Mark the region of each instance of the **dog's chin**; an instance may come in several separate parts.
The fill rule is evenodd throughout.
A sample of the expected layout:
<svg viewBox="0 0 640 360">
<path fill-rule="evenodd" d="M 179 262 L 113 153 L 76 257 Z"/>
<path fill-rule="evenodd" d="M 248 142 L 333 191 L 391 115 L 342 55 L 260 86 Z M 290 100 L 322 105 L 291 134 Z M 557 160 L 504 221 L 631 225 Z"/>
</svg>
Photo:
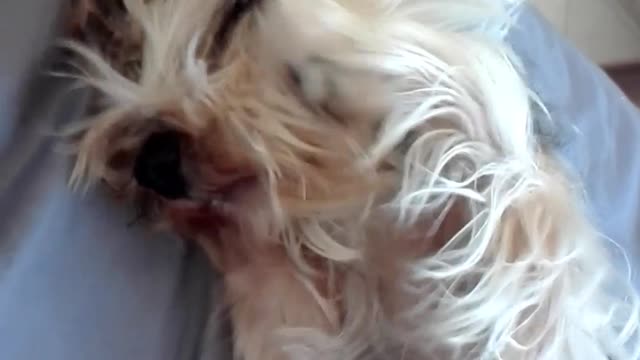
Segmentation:
<svg viewBox="0 0 640 360">
<path fill-rule="evenodd" d="M 202 196 L 198 199 L 183 199 L 166 201 L 162 211 L 170 226 L 176 231 L 184 236 L 191 238 L 199 238 L 203 237 L 216 238 L 223 232 L 227 233 L 232 232 L 240 235 L 254 237 L 260 234 L 265 235 L 273 232 L 275 222 L 268 195 L 257 182 L 251 180 L 243 187 L 227 193 L 212 193 L 207 196 Z"/>
</svg>

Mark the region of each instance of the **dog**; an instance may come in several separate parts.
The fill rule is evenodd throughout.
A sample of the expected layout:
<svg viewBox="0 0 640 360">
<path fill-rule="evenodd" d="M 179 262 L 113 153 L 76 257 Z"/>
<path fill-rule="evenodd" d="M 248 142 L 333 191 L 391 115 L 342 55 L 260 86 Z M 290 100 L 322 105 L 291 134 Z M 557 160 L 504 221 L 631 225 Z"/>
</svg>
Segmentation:
<svg viewBox="0 0 640 360">
<path fill-rule="evenodd" d="M 639 358 L 638 297 L 629 280 L 615 269 L 600 236 L 586 214 L 577 183 L 534 132 L 536 98 L 526 84 L 518 61 L 504 38 L 517 16 L 520 0 L 77 0 L 71 4 L 65 46 L 75 55 L 70 62 L 77 71 L 67 73 L 96 91 L 88 117 L 69 129 L 76 148 L 70 183 L 76 190 L 103 183 L 117 195 L 140 206 L 153 229 L 173 232 L 200 245 L 224 279 L 224 299 L 232 322 L 235 360 L 363 359 L 531 359 L 594 360 Z"/>
</svg>

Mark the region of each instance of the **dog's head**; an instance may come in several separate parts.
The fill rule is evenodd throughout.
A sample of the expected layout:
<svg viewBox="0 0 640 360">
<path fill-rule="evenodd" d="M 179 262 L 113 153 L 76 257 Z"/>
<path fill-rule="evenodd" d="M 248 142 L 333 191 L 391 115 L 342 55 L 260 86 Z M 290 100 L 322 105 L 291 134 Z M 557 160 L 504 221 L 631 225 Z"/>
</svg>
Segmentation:
<svg viewBox="0 0 640 360">
<path fill-rule="evenodd" d="M 71 44 L 85 61 L 86 80 L 100 91 L 97 113 L 79 126 L 81 130 L 73 182 L 102 180 L 113 188 L 133 198 L 145 200 L 161 218 L 184 224 L 186 217 L 203 221 L 254 227 L 263 235 L 282 230 L 280 225 L 303 219 L 334 221 L 345 216 L 362 215 L 371 203 L 424 185 L 431 177 L 401 183 L 409 171 L 429 170 L 408 167 L 408 156 L 424 165 L 440 156 L 463 138 L 455 138 L 459 132 L 489 139 L 493 135 L 485 121 L 476 83 L 464 70 L 470 58 L 458 50 L 478 43 L 473 37 L 456 34 L 486 25 L 486 13 L 461 14 L 465 28 L 447 22 L 447 12 L 459 11 L 441 1 L 345 1 L 255 0 L 217 1 L 191 0 L 125 0 L 121 6 L 104 7 L 83 3 L 85 11 L 78 22 L 84 26 L 82 39 L 97 46 L 97 50 Z M 432 151 L 413 145 L 431 141 L 434 145 Z"/>
<path fill-rule="evenodd" d="M 91 80 L 105 96 L 99 98 L 101 109 L 94 118 L 88 120 L 81 136 L 74 180 L 103 180 L 113 188 L 135 198 L 144 198 L 159 215 L 175 214 L 187 208 L 228 220 L 275 217 L 271 220 L 327 215 L 348 205 L 360 207 L 381 185 L 380 173 L 390 171 L 390 164 L 367 164 L 364 160 L 384 116 L 383 76 L 369 71 L 343 68 L 322 57 L 322 53 L 309 52 L 311 46 L 300 41 L 314 40 L 311 34 L 296 34 L 279 3 L 251 1 L 224 2 L 187 0 L 181 1 L 131 2 L 100 20 L 90 16 L 89 20 L 104 25 L 103 37 L 97 39 L 102 49 L 98 54 L 76 47 L 90 62 Z M 120 34 L 108 35 L 109 21 L 117 25 Z M 122 43 L 115 49 L 108 49 L 115 37 Z M 119 61 L 111 52 L 127 60 Z"/>
</svg>

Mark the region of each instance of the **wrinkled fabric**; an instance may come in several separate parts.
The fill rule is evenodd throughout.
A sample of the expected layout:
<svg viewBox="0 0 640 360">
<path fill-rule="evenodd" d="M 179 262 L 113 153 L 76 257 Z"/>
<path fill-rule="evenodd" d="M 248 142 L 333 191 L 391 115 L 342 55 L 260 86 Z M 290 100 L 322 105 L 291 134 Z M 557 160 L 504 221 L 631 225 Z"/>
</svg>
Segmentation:
<svg viewBox="0 0 640 360">
<path fill-rule="evenodd" d="M 78 119 L 84 108 L 84 92 L 69 89 L 69 83 L 42 74 L 48 60 L 44 51 L 54 37 L 58 4 L 55 0 L 5 0 L 0 3 L 0 182 L 0 358 L 15 360 L 147 360 L 194 359 L 201 349 L 203 324 L 210 310 L 210 302 L 219 298 L 211 286 L 216 280 L 202 254 L 189 245 L 167 236 L 150 233 L 129 223 L 136 213 L 94 189 L 83 195 L 69 191 L 66 184 L 70 161 L 57 147 L 51 133 L 65 124 Z M 601 71 L 568 45 L 535 13 L 527 11 L 509 37 L 515 50 L 522 58 L 527 78 L 557 121 L 570 129 L 556 150 L 583 183 L 591 213 L 602 232 L 621 245 L 635 258 L 639 257 L 637 240 L 640 181 L 640 115 Z M 223 336 L 206 340 L 210 359 L 230 358 Z"/>
</svg>

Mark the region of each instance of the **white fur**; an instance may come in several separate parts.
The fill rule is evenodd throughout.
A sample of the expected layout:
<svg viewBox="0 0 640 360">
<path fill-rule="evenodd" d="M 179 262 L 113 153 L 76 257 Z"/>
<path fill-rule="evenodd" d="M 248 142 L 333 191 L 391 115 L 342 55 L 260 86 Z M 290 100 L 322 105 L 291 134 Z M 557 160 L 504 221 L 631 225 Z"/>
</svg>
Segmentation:
<svg viewBox="0 0 640 360">
<path fill-rule="evenodd" d="M 91 63 L 89 82 L 105 93 L 113 108 L 97 118 L 86 134 L 73 179 L 107 176 L 99 151 L 115 144 L 96 145 L 97 139 L 121 112 L 147 114 L 163 108 L 180 109 L 184 115 L 177 125 L 197 133 L 217 120 L 243 150 L 265 169 L 268 200 L 260 212 L 250 207 L 243 223 L 252 230 L 221 239 L 200 238 L 213 259 L 225 258 L 224 246 L 240 247 L 250 260 L 240 268 L 223 267 L 235 333 L 236 358 L 246 360 L 269 359 L 531 359 L 576 360 L 637 359 L 640 355 L 638 332 L 638 298 L 629 281 L 613 268 L 601 239 L 584 214 L 578 189 L 534 137 L 530 93 L 503 38 L 516 15 L 518 1 L 478 0 L 267 0 L 239 24 L 217 71 L 211 74 L 197 50 L 217 13 L 216 0 L 158 0 L 147 6 L 140 0 L 126 0 L 129 9 L 143 26 L 147 36 L 141 79 L 136 83 L 119 75 L 99 56 L 81 47 L 75 47 Z M 325 115 L 312 112 L 286 91 L 278 79 L 280 64 L 294 65 L 301 74 L 302 92 L 310 103 L 326 103 L 348 124 L 338 131 Z M 317 171 L 302 160 L 302 154 L 311 154 L 332 165 Z M 296 190 L 284 195 L 281 188 L 290 182 Z M 303 133 L 327 135 L 319 142 Z M 379 170 L 385 165 L 393 169 L 390 174 Z"/>
</svg>

